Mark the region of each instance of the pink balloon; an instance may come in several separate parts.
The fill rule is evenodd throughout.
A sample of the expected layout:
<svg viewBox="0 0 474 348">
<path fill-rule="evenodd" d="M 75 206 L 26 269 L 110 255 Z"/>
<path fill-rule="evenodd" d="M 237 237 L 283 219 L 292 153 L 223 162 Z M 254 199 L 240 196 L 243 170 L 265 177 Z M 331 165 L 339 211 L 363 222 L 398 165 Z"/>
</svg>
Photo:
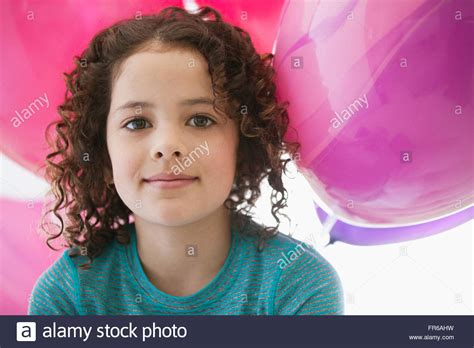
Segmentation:
<svg viewBox="0 0 474 348">
<path fill-rule="evenodd" d="M 0 87 L 2 102 L 0 108 L 0 129 L 1 135 L 0 150 L 9 157 L 30 170 L 35 172 L 43 163 L 48 150 L 44 135 L 47 124 L 60 116 L 55 111 L 64 96 L 65 88 L 62 73 L 73 69 L 73 57 L 80 54 L 98 31 L 124 18 L 138 18 L 142 15 L 157 13 L 166 6 L 184 7 L 181 0 L 142 1 L 134 2 L 126 0 L 111 1 L 107 0 L 99 0 L 85 3 L 79 0 L 62 2 L 41 2 L 23 3 L 22 7 L 14 0 L 3 2 L 1 15 L 2 25 L 2 66 L 2 83 Z M 271 7 L 249 0 L 241 0 L 229 2 L 202 2 L 202 6 L 208 5 L 213 6 L 222 13 L 224 19 L 249 31 L 258 51 L 271 51 L 276 34 L 278 21 L 283 0 L 278 0 Z"/>
<path fill-rule="evenodd" d="M 0 200 L 0 210 L 2 214 L 2 222 L 0 228 L 0 278 L 2 285 L 0 289 L 0 315 L 23 315 L 27 313 L 29 295 L 36 280 L 44 270 L 62 254 L 48 248 L 45 243 L 46 238 L 40 238 L 38 226 L 40 221 L 43 202 L 33 201 L 15 201 L 4 198 Z"/>
<path fill-rule="evenodd" d="M 285 3 L 276 50 L 276 63 L 279 97 L 290 102 L 289 113 L 294 130 L 286 139 L 301 141 L 301 169 L 309 179 L 321 206 L 340 220 L 352 225 L 388 227 L 410 225 L 437 220 L 473 205 L 474 160 L 473 141 L 474 128 L 473 111 L 473 22 L 469 20 L 473 15 L 470 1 L 424 1 L 420 0 L 391 2 L 371 1 L 334 1 L 305 2 L 289 0 Z"/>
<path fill-rule="evenodd" d="M 21 6 L 17 1 L 3 1 L 1 14 L 2 26 L 2 82 L 0 90 L 2 100 L 0 112 L 1 151 L 24 167 L 34 171 L 43 164 L 47 151 L 47 145 L 44 138 L 44 134 L 47 124 L 59 117 L 55 109 L 64 97 L 65 89 L 62 73 L 73 69 L 73 57 L 81 53 L 95 34 L 100 30 L 123 18 L 137 18 L 141 15 L 157 12 L 167 5 L 180 6 L 181 0 L 165 0 L 157 2 L 146 1 L 135 3 L 125 0 L 114 1 L 102 0 L 86 3 L 77 0 L 64 2 L 23 2 Z"/>
</svg>

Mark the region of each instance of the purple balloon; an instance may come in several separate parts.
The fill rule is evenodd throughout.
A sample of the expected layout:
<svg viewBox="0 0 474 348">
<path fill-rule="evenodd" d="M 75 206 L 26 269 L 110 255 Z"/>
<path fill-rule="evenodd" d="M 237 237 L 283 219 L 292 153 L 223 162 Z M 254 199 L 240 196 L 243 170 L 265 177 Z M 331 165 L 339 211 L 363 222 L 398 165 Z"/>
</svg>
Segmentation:
<svg viewBox="0 0 474 348">
<path fill-rule="evenodd" d="M 350 244 L 363 246 L 396 243 L 426 237 L 443 232 L 469 221 L 474 218 L 474 207 L 470 207 L 462 211 L 447 217 L 442 218 L 434 221 L 410 226 L 386 228 L 370 228 L 351 225 L 338 220 L 332 228 L 330 232 L 330 240 L 329 244 L 339 241 Z M 320 220 L 323 224 L 327 221 L 328 215 L 323 209 L 317 207 L 317 214 Z"/>
</svg>

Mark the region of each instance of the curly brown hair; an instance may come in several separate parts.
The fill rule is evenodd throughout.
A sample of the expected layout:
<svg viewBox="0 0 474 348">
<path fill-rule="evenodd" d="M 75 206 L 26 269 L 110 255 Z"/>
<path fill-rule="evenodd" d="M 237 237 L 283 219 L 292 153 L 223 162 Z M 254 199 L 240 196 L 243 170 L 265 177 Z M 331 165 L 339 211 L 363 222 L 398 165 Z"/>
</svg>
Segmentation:
<svg viewBox="0 0 474 348">
<path fill-rule="evenodd" d="M 283 138 L 289 126 L 287 110 L 288 103 L 277 102 L 272 63 L 273 54 L 257 54 L 248 32 L 223 21 L 219 12 L 209 7 L 203 7 L 192 14 L 178 7 L 167 7 L 157 14 L 144 16 L 139 19 L 123 20 L 98 33 L 84 52 L 75 58 L 75 68 L 69 73 L 64 73 L 67 89 L 64 102 L 57 108 L 61 118 L 49 124 L 46 130 L 46 138 L 53 151 L 46 156 L 46 178 L 51 184 L 50 194 L 54 194 L 53 207 L 44 213 L 41 225 L 44 229 L 46 217 L 51 211 L 60 221 L 59 231 L 55 233 L 48 232 L 47 245 L 54 250 L 50 243 L 62 235 L 74 256 L 80 252 L 88 257 L 88 263 L 81 266 L 88 268 L 95 257 L 99 256 L 108 243 L 115 238 L 122 244 L 129 244 L 130 236 L 124 225 L 129 224 L 132 212 L 123 202 L 114 188 L 108 184 L 107 178 L 111 171 L 111 163 L 106 143 L 106 122 L 111 100 L 111 83 L 121 63 L 127 58 L 152 43 L 157 42 L 171 46 L 197 50 L 207 61 L 215 98 L 214 109 L 237 121 L 240 126 L 240 136 L 235 179 L 230 193 L 223 205 L 231 211 L 232 223 L 236 223 L 239 229 L 258 236 L 258 249 L 262 250 L 267 239 L 277 234 L 280 221 L 281 209 L 287 206 L 287 193 L 282 181 L 282 174 L 301 146 L 296 142 L 285 142 Z M 278 225 L 273 227 L 264 227 L 254 223 L 250 217 L 251 210 L 261 194 L 260 184 L 266 177 L 271 188 L 271 212 Z M 50 140 L 49 129 L 55 125 L 55 131 Z M 68 222 L 66 227 L 63 219 L 64 213 Z M 287 154 L 290 158 L 282 159 L 282 154 Z M 246 228 L 256 225 L 260 228 Z"/>
</svg>

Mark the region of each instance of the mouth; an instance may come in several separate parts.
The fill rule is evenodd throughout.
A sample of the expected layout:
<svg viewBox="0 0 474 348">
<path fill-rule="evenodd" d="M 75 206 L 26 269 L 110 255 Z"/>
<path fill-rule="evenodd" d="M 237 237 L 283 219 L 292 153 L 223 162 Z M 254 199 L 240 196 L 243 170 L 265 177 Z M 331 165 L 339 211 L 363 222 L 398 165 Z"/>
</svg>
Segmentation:
<svg viewBox="0 0 474 348">
<path fill-rule="evenodd" d="M 186 187 L 194 183 L 199 179 L 196 177 L 192 177 L 190 178 L 168 179 L 153 180 L 149 180 L 145 179 L 145 183 L 150 186 L 162 189 L 169 189 Z"/>
</svg>

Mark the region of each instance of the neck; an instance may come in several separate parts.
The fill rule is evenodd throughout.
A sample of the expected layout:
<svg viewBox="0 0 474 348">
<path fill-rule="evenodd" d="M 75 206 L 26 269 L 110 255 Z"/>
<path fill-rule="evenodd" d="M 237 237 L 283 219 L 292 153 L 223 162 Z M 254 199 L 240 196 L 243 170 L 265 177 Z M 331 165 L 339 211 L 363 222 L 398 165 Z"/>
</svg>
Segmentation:
<svg viewBox="0 0 474 348">
<path fill-rule="evenodd" d="M 186 225 L 174 226 L 167 226 L 151 223 L 136 217 L 135 223 L 137 242 L 137 252 L 146 275 L 157 288 L 166 293 L 177 296 L 186 296 L 198 291 L 209 283 L 217 274 L 223 265 L 227 257 L 231 243 L 230 215 L 228 210 L 223 207 L 206 218 Z"/>
</svg>

